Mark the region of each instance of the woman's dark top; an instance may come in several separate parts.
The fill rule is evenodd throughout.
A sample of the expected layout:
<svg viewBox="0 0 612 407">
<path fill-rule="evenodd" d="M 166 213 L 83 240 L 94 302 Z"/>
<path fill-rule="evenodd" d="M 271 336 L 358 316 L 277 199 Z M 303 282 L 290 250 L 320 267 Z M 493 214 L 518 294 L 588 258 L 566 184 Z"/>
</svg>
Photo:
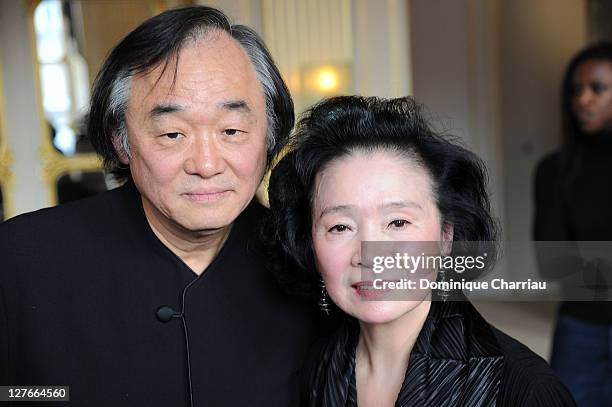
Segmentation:
<svg viewBox="0 0 612 407">
<path fill-rule="evenodd" d="M 612 241 L 612 133 L 602 133 L 584 137 L 576 147 L 573 153 L 577 158 L 569 172 L 561 171 L 561 153 L 555 153 L 543 159 L 537 167 L 535 182 L 535 202 L 536 210 L 534 228 L 534 238 L 538 241 Z M 602 302 L 581 302 L 574 301 L 562 303 L 560 314 L 568 315 L 590 323 L 612 324 L 612 301 Z M 540 269 L 545 276 L 548 271 Z"/>
<path fill-rule="evenodd" d="M 543 359 L 515 340 L 489 325 L 468 301 L 458 302 L 432 302 L 429 314 L 410 355 L 408 368 L 395 405 L 399 407 L 420 406 L 576 406 L 572 396 Z M 359 333 L 358 323 L 352 319 L 346 319 L 334 334 L 316 343 L 309 353 L 302 380 L 302 406 L 335 406 L 352 407 L 357 406 L 357 396 L 355 376 L 355 356 Z"/>
</svg>

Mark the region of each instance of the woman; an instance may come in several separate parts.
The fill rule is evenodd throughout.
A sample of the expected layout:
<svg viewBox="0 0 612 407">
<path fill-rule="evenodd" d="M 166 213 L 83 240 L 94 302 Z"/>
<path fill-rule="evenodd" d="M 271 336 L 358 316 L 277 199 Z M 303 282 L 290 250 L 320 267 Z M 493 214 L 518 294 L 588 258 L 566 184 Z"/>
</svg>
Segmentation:
<svg viewBox="0 0 612 407">
<path fill-rule="evenodd" d="M 522 345 L 488 325 L 468 302 L 432 301 L 429 295 L 398 301 L 372 300 L 373 282 L 362 277 L 362 269 L 372 269 L 371 260 L 361 250 L 361 241 L 407 242 L 434 242 L 443 248 L 453 241 L 490 241 L 495 239 L 495 225 L 490 215 L 483 166 L 473 154 L 433 133 L 421 117 L 417 105 L 409 98 L 387 100 L 352 96 L 329 99 L 312 108 L 299 122 L 290 150 L 273 171 L 269 188 L 273 235 L 285 254 L 284 280 L 296 291 L 323 295 L 317 299 L 324 310 L 328 310 L 327 293 L 336 307 L 336 331 L 314 347 L 304 370 L 303 404 L 309 406 L 407 406 L 574 405 L 570 395 L 542 360 Z"/>
<path fill-rule="evenodd" d="M 535 182 L 536 210 L 534 233 L 536 241 L 612 241 L 612 190 L 610 177 L 612 173 L 612 43 L 602 43 L 583 50 L 573 58 L 567 69 L 562 86 L 563 145 L 560 150 L 542 160 L 537 169 Z M 612 302 L 566 302 L 561 305 L 554 336 L 551 365 L 572 392 L 578 404 L 586 406 L 612 406 Z M 551 275 L 556 271 L 541 267 L 542 274 Z"/>
</svg>

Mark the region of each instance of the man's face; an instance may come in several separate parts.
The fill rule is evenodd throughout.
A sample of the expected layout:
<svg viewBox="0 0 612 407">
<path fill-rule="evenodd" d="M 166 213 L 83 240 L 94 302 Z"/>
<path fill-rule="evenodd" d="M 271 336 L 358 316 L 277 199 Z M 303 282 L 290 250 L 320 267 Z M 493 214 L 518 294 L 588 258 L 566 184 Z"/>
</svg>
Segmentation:
<svg viewBox="0 0 612 407">
<path fill-rule="evenodd" d="M 266 131 L 267 127 L 264 94 L 251 62 L 240 44 L 223 32 L 211 32 L 180 50 L 176 76 L 174 76 L 175 60 L 170 60 L 162 76 L 163 65 L 148 73 L 132 78 L 126 118 L 132 158 L 124 157 L 123 161 L 129 164 L 133 180 L 141 194 L 146 215 L 150 224 L 189 233 L 209 232 L 228 227 L 250 202 L 264 174 L 266 161 Z"/>
</svg>

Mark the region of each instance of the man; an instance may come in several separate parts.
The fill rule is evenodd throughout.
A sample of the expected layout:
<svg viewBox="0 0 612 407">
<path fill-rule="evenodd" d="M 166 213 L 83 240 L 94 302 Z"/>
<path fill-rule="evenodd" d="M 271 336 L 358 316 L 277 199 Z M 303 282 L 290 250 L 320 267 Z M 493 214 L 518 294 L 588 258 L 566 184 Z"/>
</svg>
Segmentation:
<svg viewBox="0 0 612 407">
<path fill-rule="evenodd" d="M 18 217 L 0 226 L 0 385 L 69 385 L 71 406 L 280 406 L 297 404 L 297 373 L 314 331 L 314 321 L 308 308 L 284 297 L 264 269 L 257 238 L 258 223 L 266 211 L 252 200 L 267 166 L 293 126 L 293 105 L 288 91 L 261 40 L 250 28 L 231 25 L 223 13 L 208 7 L 191 7 L 166 12 L 143 23 L 117 45 L 100 71 L 93 92 L 88 133 L 105 166 L 126 185 L 93 198 Z"/>
</svg>

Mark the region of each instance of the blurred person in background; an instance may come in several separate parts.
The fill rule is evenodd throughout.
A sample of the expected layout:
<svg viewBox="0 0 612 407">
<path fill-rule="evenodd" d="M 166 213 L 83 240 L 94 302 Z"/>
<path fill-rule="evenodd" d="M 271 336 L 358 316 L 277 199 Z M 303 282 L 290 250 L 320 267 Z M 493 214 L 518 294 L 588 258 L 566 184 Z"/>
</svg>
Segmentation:
<svg viewBox="0 0 612 407">
<path fill-rule="evenodd" d="M 612 241 L 612 43 L 601 43 L 583 50 L 572 59 L 565 74 L 562 85 L 562 109 L 563 143 L 560 150 L 544 158 L 537 167 L 535 182 L 535 214 L 534 235 L 535 241 Z M 572 392 L 579 406 L 595 407 L 612 405 L 612 301 L 593 302 L 565 301 L 560 306 L 553 342 L 551 365 Z M 545 275 L 556 272 L 541 265 L 541 272 Z"/>
</svg>

